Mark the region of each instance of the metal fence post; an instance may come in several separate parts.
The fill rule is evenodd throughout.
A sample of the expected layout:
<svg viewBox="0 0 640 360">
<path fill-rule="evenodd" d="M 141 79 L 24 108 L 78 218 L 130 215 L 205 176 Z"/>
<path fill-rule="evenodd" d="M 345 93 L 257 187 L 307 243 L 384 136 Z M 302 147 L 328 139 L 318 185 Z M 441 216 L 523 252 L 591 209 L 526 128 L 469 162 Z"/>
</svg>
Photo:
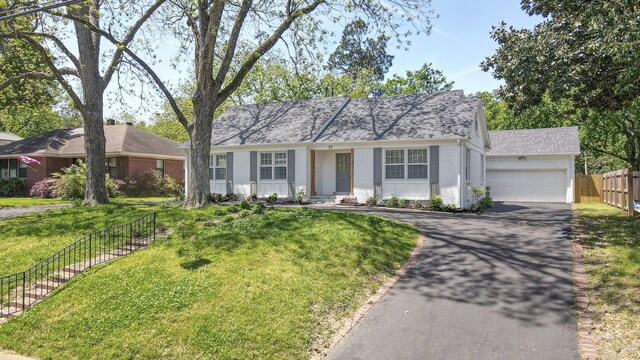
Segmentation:
<svg viewBox="0 0 640 360">
<path fill-rule="evenodd" d="M 155 242 L 156 238 L 156 218 L 157 214 L 155 211 L 153 214 L 153 239 Z"/>
</svg>

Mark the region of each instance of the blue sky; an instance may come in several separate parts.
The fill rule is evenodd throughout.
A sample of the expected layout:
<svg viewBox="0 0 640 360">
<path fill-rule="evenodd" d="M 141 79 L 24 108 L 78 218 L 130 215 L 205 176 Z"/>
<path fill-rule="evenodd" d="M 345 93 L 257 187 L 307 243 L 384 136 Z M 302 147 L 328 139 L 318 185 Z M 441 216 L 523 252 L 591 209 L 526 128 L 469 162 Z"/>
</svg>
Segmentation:
<svg viewBox="0 0 640 360">
<path fill-rule="evenodd" d="M 530 17 L 520 9 L 520 0 L 432 0 L 432 7 L 439 16 L 433 23 L 432 33 L 428 36 L 417 36 L 413 38 L 411 47 L 409 51 L 393 49 L 390 53 L 396 56 L 389 74 L 397 73 L 402 74 L 407 70 L 416 70 L 426 63 L 432 62 L 434 68 L 442 70 L 448 79 L 455 81 L 455 89 L 461 89 L 468 93 L 480 91 L 489 91 L 497 88 L 501 83 L 490 74 L 481 71 L 479 65 L 485 57 L 494 53 L 498 45 L 490 37 L 491 26 L 497 25 L 502 21 L 517 28 L 531 28 L 542 20 Z"/>
</svg>

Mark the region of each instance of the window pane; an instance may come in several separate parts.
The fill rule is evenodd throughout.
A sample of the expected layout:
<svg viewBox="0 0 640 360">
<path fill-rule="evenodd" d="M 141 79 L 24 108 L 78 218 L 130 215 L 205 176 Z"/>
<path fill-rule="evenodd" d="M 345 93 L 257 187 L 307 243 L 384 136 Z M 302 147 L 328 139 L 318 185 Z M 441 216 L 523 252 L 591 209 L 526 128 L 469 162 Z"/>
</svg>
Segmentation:
<svg viewBox="0 0 640 360">
<path fill-rule="evenodd" d="M 214 170 L 213 168 L 209 168 L 209 179 L 212 180 L 214 179 Z"/>
<path fill-rule="evenodd" d="M 157 159 L 156 162 L 156 168 L 159 169 L 164 168 L 164 160 L 160 159 Z"/>
<path fill-rule="evenodd" d="M 263 180 L 268 180 L 272 179 L 272 167 L 261 167 L 260 170 L 260 179 Z"/>
<path fill-rule="evenodd" d="M 263 165 L 271 165 L 272 163 L 272 154 L 270 153 L 261 153 L 260 156 L 260 160 L 261 160 L 260 164 Z"/>
<path fill-rule="evenodd" d="M 25 167 L 20 167 L 19 170 L 19 178 L 23 178 L 23 179 L 27 178 L 27 168 Z"/>
<path fill-rule="evenodd" d="M 216 168 L 215 171 L 215 179 L 218 180 L 225 180 L 226 178 L 226 168 Z"/>
<path fill-rule="evenodd" d="M 408 162 L 411 163 L 427 163 L 427 149 L 409 149 L 408 152 Z"/>
<path fill-rule="evenodd" d="M 411 179 L 427 179 L 428 177 L 428 166 L 426 165 L 408 165 L 408 178 Z"/>
<path fill-rule="evenodd" d="M 283 153 L 275 153 L 275 165 L 278 166 L 282 166 L 287 164 L 287 153 Z"/>
<path fill-rule="evenodd" d="M 15 178 L 18 177 L 18 161 L 15 159 L 10 159 L 9 162 L 9 177 Z"/>
<path fill-rule="evenodd" d="M 288 178 L 287 177 L 287 168 L 285 167 L 275 167 L 274 170 L 275 174 L 274 179 L 280 180 Z"/>
<path fill-rule="evenodd" d="M 404 150 L 386 150 L 385 155 L 385 160 L 386 164 L 403 164 L 404 162 Z"/>
<path fill-rule="evenodd" d="M 210 155 L 209 162 L 209 166 L 210 168 L 214 167 L 215 162 L 214 155 Z M 186 165 L 186 162 L 185 163 Z"/>
<path fill-rule="evenodd" d="M 226 154 L 222 154 L 224 155 L 216 155 L 216 166 L 219 167 L 226 167 Z"/>
<path fill-rule="evenodd" d="M 117 175 L 116 172 L 116 168 L 114 167 L 109 167 L 108 171 L 109 175 L 110 178 L 115 179 Z"/>
<path fill-rule="evenodd" d="M 0 162 L 0 176 L 1 178 L 8 177 L 8 163 L 9 163 L 8 159 L 1 159 Z"/>
<path fill-rule="evenodd" d="M 386 165 L 386 179 L 404 179 L 404 165 Z"/>
</svg>

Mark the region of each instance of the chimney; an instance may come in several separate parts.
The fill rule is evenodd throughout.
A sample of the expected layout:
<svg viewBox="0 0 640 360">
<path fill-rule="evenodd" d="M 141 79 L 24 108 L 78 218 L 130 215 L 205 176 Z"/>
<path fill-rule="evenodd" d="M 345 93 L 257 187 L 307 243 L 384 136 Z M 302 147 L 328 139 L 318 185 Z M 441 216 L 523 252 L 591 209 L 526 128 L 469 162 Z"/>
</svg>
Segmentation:
<svg viewBox="0 0 640 360">
<path fill-rule="evenodd" d="M 108 126 L 115 125 L 116 123 L 115 119 L 107 119 L 106 121 L 106 125 Z"/>
<path fill-rule="evenodd" d="M 133 126 L 133 123 L 131 122 L 126 122 L 125 124 L 129 126 Z"/>
</svg>

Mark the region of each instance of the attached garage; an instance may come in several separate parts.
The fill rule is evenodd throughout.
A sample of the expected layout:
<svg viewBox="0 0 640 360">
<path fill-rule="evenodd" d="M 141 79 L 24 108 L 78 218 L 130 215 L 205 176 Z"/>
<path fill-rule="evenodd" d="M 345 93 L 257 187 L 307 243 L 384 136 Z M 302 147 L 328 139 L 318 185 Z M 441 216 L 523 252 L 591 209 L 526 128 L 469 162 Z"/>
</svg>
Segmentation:
<svg viewBox="0 0 640 360">
<path fill-rule="evenodd" d="M 570 203 L 574 201 L 575 156 L 579 155 L 580 151 L 577 127 L 540 129 L 497 131 L 490 132 L 492 148 L 487 154 L 487 184 L 491 189 L 491 195 L 494 200 L 499 201 L 544 202 L 565 202 Z"/>
</svg>

